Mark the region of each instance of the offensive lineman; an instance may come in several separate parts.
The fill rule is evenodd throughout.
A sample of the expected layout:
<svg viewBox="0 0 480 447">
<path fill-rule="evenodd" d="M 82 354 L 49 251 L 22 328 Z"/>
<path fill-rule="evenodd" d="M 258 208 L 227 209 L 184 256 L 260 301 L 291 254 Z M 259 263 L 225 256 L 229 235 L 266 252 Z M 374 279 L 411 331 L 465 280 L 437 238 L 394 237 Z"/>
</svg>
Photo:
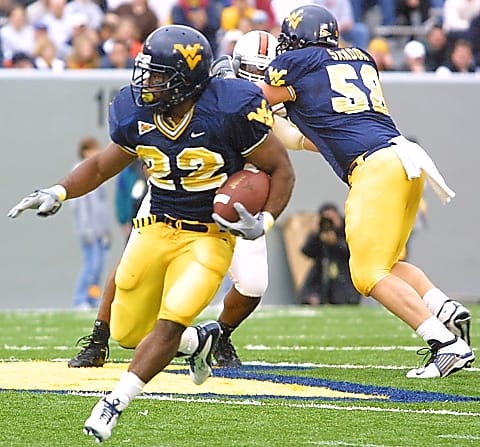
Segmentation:
<svg viewBox="0 0 480 447">
<path fill-rule="evenodd" d="M 277 56 L 271 63 L 263 80 L 258 83 L 271 105 L 284 103 L 288 116 L 301 132 L 313 142 L 339 177 L 350 186 L 345 205 L 346 234 L 350 252 L 350 269 L 355 288 L 365 296 L 372 296 L 391 312 L 410 326 L 428 345 L 431 354 L 424 367 L 413 369 L 407 372 L 407 377 L 416 378 L 445 377 L 470 365 L 476 358 L 470 346 L 470 312 L 460 303 L 452 300 L 435 286 L 419 268 L 407 262 L 398 261 L 411 232 L 427 178 L 443 202 L 448 202 L 456 195 L 447 185 L 428 154 L 418 145 L 401 136 L 388 112 L 375 63 L 369 54 L 358 48 L 338 48 L 339 33 L 337 20 L 326 8 L 316 5 L 307 5 L 295 9 L 283 21 L 277 51 Z M 236 224 L 214 215 L 216 221 L 225 228 L 235 229 Z"/>
</svg>

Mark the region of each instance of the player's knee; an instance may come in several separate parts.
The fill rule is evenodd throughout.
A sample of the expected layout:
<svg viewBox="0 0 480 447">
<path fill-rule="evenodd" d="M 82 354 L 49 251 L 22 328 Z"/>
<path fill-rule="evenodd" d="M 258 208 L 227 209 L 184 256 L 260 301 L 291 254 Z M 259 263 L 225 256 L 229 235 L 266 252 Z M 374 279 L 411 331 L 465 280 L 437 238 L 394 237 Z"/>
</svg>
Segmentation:
<svg viewBox="0 0 480 447">
<path fill-rule="evenodd" d="M 371 291 L 381 278 L 385 276 L 386 272 L 382 269 L 358 268 L 351 268 L 351 275 L 352 281 L 355 287 L 358 292 L 365 296 L 369 296 Z"/>
<path fill-rule="evenodd" d="M 142 335 L 132 327 L 128 325 L 124 325 L 116 324 L 113 320 L 110 326 L 111 338 L 119 343 L 119 345 L 125 348 L 135 348 L 140 342 L 144 335 L 142 331 Z"/>
<path fill-rule="evenodd" d="M 233 279 L 236 288 L 238 292 L 245 296 L 254 297 L 258 297 L 263 296 L 267 288 L 268 284 L 268 276 L 261 276 L 257 277 L 250 277 L 246 278 L 244 277 L 240 277 L 237 279 Z"/>
</svg>

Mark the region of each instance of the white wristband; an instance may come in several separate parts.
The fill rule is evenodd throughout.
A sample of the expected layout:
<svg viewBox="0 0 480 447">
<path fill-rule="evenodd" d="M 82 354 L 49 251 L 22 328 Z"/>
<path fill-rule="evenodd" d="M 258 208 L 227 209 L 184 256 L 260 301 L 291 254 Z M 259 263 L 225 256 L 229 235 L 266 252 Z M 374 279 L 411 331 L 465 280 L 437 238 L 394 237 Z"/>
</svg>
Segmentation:
<svg viewBox="0 0 480 447">
<path fill-rule="evenodd" d="M 58 197 L 58 199 L 62 202 L 66 199 L 67 195 L 67 191 L 63 185 L 57 184 L 43 191 L 50 192 Z"/>
<path fill-rule="evenodd" d="M 266 211 L 264 211 L 262 212 L 263 216 L 263 226 L 264 234 L 266 234 L 273 226 L 275 222 L 275 220 L 273 216 L 270 212 Z"/>
</svg>

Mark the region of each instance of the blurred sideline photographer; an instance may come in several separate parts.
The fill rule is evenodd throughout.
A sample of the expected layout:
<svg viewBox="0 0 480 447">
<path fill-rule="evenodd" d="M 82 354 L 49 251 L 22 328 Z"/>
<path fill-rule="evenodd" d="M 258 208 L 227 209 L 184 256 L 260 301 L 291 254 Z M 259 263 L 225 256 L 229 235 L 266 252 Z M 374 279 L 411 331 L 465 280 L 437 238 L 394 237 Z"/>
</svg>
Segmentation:
<svg viewBox="0 0 480 447">
<path fill-rule="evenodd" d="M 299 297 L 301 304 L 358 304 L 361 296 L 352 283 L 349 267 L 349 250 L 346 242 L 344 218 L 335 204 L 328 202 L 320 206 L 318 229 L 309 234 L 301 251 L 307 257 L 312 258 L 314 262 L 306 277 L 300 292 Z"/>
</svg>

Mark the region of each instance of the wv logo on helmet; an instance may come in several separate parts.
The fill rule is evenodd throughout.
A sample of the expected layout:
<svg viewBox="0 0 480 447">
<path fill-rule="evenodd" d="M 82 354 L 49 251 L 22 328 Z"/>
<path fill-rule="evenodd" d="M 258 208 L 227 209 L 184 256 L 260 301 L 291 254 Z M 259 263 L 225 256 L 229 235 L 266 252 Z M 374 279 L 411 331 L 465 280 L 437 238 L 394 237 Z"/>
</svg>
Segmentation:
<svg viewBox="0 0 480 447">
<path fill-rule="evenodd" d="M 201 44 L 195 43 L 194 45 L 190 45 L 185 46 L 181 44 L 176 44 L 173 46 L 175 50 L 179 51 L 182 55 L 191 71 L 195 69 L 195 68 L 202 59 L 202 55 L 200 52 L 202 48 Z"/>
</svg>

